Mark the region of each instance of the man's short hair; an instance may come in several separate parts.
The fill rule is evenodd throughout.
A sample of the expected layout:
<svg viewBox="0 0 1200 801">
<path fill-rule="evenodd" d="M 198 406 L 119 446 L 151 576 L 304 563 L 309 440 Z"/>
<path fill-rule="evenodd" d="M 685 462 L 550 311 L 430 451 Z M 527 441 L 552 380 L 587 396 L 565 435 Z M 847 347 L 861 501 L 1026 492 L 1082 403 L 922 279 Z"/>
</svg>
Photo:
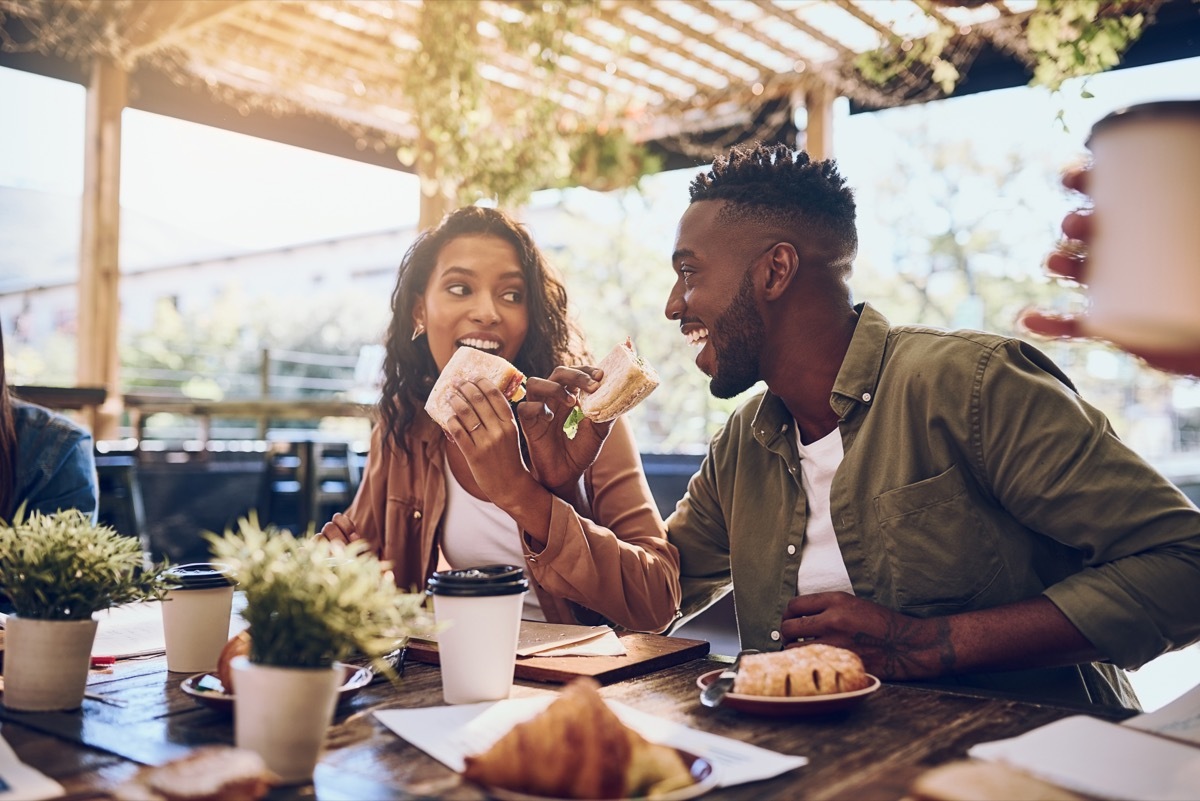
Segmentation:
<svg viewBox="0 0 1200 801">
<path fill-rule="evenodd" d="M 856 210 L 853 192 L 839 172 L 833 160 L 813 161 L 805 151 L 793 151 L 784 144 L 768 145 L 759 143 L 753 146 L 734 146 L 727 155 L 716 158 L 709 171 L 696 175 L 689 187 L 691 203 L 708 200 L 727 201 L 718 219 L 723 222 L 748 223 L 788 230 L 798 236 L 815 236 L 826 238 L 829 246 L 852 260 L 857 249 Z"/>
</svg>

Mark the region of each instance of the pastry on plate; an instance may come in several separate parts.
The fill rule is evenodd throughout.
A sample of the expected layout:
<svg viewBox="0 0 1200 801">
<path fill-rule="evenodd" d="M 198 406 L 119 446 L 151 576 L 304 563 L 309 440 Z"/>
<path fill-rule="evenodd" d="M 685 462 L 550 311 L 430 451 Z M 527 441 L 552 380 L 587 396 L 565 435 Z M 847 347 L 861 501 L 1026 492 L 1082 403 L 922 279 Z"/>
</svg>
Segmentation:
<svg viewBox="0 0 1200 801">
<path fill-rule="evenodd" d="M 555 798 L 610 799 L 659 796 L 693 783 L 689 767 L 676 749 L 648 741 L 622 723 L 600 697 L 596 680 L 581 677 L 565 687 L 554 701 L 540 714 L 515 726 L 486 751 L 466 758 L 464 777 L 483 786 Z"/>
<path fill-rule="evenodd" d="M 129 781 L 116 789 L 113 794 L 118 801 L 255 801 L 264 797 L 280 779 L 267 768 L 261 756 L 253 751 L 222 745 L 209 745 L 196 748 L 187 755 L 158 766 L 141 768 Z"/>
<path fill-rule="evenodd" d="M 815 643 L 777 652 L 744 655 L 741 659 L 732 690 L 736 694 L 763 696 L 788 697 L 814 696 L 850 692 L 868 687 L 872 683 L 859 656 L 851 651 L 833 646 Z"/>
</svg>

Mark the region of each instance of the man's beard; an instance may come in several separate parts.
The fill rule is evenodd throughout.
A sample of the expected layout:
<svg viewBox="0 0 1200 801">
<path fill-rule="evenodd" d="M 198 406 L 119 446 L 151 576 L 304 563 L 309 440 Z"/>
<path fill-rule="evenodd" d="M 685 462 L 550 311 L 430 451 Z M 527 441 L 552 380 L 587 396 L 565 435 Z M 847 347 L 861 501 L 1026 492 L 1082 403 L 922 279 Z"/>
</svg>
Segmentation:
<svg viewBox="0 0 1200 801">
<path fill-rule="evenodd" d="M 747 270 L 740 284 L 738 292 L 727 308 L 722 312 L 709 332 L 710 346 L 714 348 L 716 359 L 716 369 L 710 383 L 710 392 L 718 398 L 731 398 L 748 389 L 760 379 L 760 356 L 765 338 L 765 327 L 753 301 L 753 283 L 751 271 Z"/>
</svg>

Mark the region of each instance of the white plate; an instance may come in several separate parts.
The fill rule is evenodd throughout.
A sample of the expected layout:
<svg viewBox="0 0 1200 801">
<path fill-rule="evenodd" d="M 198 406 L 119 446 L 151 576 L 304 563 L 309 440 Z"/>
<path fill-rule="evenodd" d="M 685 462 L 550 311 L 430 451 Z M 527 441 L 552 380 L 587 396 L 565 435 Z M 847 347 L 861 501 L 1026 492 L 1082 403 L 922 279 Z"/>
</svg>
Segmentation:
<svg viewBox="0 0 1200 801">
<path fill-rule="evenodd" d="M 827 714 L 844 711 L 860 703 L 882 686 L 878 677 L 867 674 L 870 684 L 863 689 L 842 693 L 808 696 L 786 697 L 759 696 L 727 692 L 723 697 L 719 706 L 757 715 L 787 717 Z M 699 676 L 696 682 L 701 692 L 721 674 L 722 670 L 715 670 Z"/>
<path fill-rule="evenodd" d="M 717 772 L 713 764 L 706 759 L 677 748 L 676 750 L 689 766 L 694 783 L 685 787 L 654 797 L 654 801 L 684 801 L 698 797 L 706 793 L 718 785 Z M 569 801 L 571 800 L 538 795 L 533 795 L 499 788 L 485 787 L 487 794 L 498 801 Z M 625 801 L 648 801 L 643 796 Z"/>
</svg>

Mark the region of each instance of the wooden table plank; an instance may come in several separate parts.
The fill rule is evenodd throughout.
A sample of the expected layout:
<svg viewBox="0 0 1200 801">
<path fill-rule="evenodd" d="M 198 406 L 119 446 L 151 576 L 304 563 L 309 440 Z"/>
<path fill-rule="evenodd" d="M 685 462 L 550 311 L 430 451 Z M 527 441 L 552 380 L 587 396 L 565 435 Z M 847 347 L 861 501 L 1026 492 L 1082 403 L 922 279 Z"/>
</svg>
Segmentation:
<svg viewBox="0 0 1200 801">
<path fill-rule="evenodd" d="M 807 756 L 810 764 L 775 779 L 713 791 L 711 800 L 779 798 L 832 799 L 901 798 L 913 778 L 926 768 L 962 757 L 976 743 L 1014 736 L 1079 710 L 888 683 L 858 706 L 842 713 L 808 718 L 761 718 L 727 709 L 710 710 L 700 705 L 695 678 L 721 664 L 714 659 L 696 659 L 602 687 L 601 695 L 666 719 L 780 752 Z M 122 708 L 88 701 L 81 713 L 63 713 L 98 725 L 81 725 L 57 739 L 15 722 L 3 722 L 3 733 L 21 758 L 63 783 L 69 792 L 100 794 L 129 778 L 137 765 L 96 749 L 132 751 L 136 746 L 151 754 L 153 744 L 232 743 L 232 718 L 201 706 L 178 689 L 185 675 L 165 673 L 161 659 L 119 666 L 113 676 L 93 677 L 92 690 L 134 701 Z M 481 801 L 483 794 L 378 722 L 372 713 L 379 709 L 428 707 L 441 703 L 440 673 L 427 664 L 408 663 L 399 686 L 380 682 L 367 687 L 338 708 L 313 785 L 274 789 L 271 799 L 379 799 L 436 797 L 459 801 Z M 522 681 L 513 686 L 513 698 L 555 694 L 554 685 Z M 1119 721 L 1133 713 L 1126 710 L 1089 708 L 1097 716 Z M 90 736 L 93 749 L 72 742 Z"/>
</svg>

